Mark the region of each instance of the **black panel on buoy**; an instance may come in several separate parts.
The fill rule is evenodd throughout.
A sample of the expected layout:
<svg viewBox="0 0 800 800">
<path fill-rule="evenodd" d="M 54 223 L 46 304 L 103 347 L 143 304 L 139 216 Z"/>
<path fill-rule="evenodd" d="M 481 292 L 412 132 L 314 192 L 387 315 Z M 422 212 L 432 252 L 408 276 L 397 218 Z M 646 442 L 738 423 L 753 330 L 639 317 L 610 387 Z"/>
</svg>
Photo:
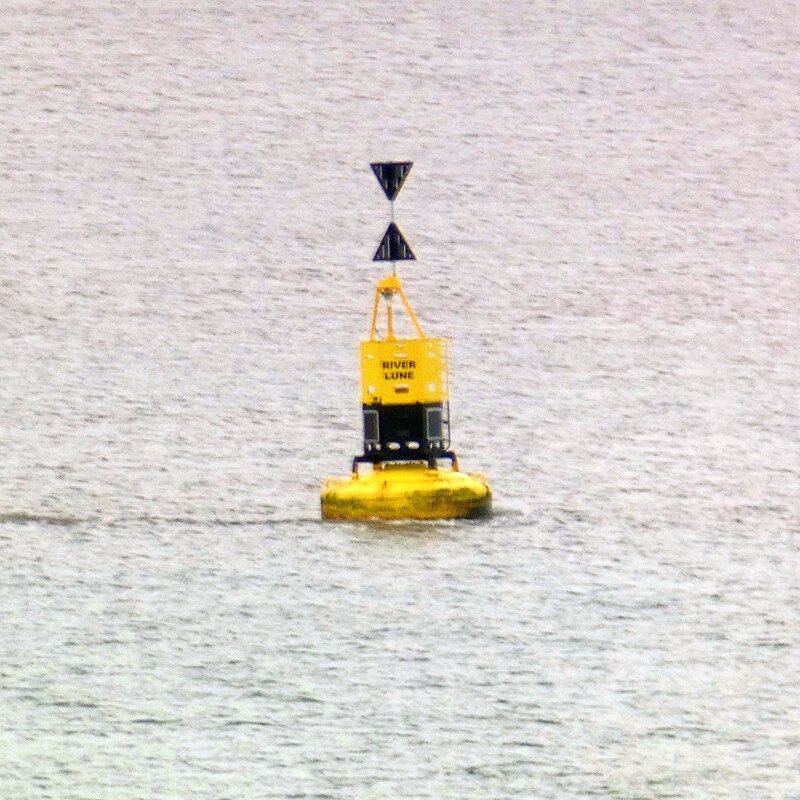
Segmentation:
<svg viewBox="0 0 800 800">
<path fill-rule="evenodd" d="M 376 162 L 371 164 L 371 167 L 386 195 L 389 200 L 393 202 L 401 189 L 405 180 L 413 165 L 413 162 Z"/>
<path fill-rule="evenodd" d="M 415 256 L 413 252 L 395 223 L 391 222 L 387 229 L 381 242 L 373 258 L 373 261 L 385 261 L 416 260 Z"/>
</svg>

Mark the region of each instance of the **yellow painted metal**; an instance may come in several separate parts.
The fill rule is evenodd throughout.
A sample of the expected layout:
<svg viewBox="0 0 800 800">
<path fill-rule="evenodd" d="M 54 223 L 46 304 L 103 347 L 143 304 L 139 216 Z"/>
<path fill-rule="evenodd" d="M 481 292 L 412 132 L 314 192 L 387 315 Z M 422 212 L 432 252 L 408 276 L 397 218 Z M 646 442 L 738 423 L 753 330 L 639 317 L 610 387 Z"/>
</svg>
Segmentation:
<svg viewBox="0 0 800 800">
<path fill-rule="evenodd" d="M 448 398 L 447 349 L 447 340 L 443 338 L 403 339 L 367 341 L 361 343 L 362 403 L 369 405 L 379 403 L 390 405 L 414 403 L 435 403 L 446 402 Z"/>
<path fill-rule="evenodd" d="M 379 403 L 386 405 L 447 402 L 449 396 L 448 377 L 447 340 L 443 338 L 429 338 L 425 336 L 413 310 L 404 293 L 399 278 L 393 274 L 378 282 L 375 293 L 370 339 L 361 343 L 362 403 L 368 405 Z M 418 337 L 401 339 L 395 337 L 392 307 L 391 303 L 395 295 L 399 296 Z M 381 299 L 386 303 L 387 335 L 382 339 L 378 338 L 377 328 Z"/>
<path fill-rule="evenodd" d="M 465 474 L 455 470 L 429 468 L 424 462 L 376 464 L 373 471 L 365 474 L 355 474 L 349 478 L 327 478 L 321 493 L 322 518 L 330 520 L 409 519 L 449 519 L 487 515 L 491 509 L 491 490 L 485 476 L 480 473 Z"/>
<path fill-rule="evenodd" d="M 373 340 L 377 338 L 377 327 L 380 303 L 382 299 L 386 302 L 388 330 L 387 338 L 393 337 L 392 312 L 391 304 L 395 294 L 399 297 L 410 320 L 419 338 L 425 338 L 422 328 L 403 290 L 399 277 L 395 275 L 390 275 L 379 281 L 376 286 L 373 309 L 370 337 Z"/>
</svg>

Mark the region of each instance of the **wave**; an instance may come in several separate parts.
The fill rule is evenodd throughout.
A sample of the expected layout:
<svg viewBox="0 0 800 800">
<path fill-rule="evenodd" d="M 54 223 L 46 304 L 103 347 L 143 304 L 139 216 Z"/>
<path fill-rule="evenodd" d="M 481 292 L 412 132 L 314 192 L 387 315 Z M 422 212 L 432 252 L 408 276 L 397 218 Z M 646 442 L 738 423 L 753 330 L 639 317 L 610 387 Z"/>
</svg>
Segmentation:
<svg viewBox="0 0 800 800">
<path fill-rule="evenodd" d="M 119 525 L 133 523 L 231 527 L 242 527 L 264 525 L 302 524 L 321 523 L 321 518 L 304 515 L 293 516 L 276 514 L 277 509 L 262 515 L 222 516 L 151 514 L 132 515 L 124 514 L 118 516 L 106 514 L 80 516 L 42 512 L 18 511 L 0 511 L 0 524 L 14 524 L 23 525 L 32 524 L 68 527 L 84 524 Z"/>
<path fill-rule="evenodd" d="M 89 519 L 66 515 L 32 512 L 0 512 L 0 524 L 4 523 L 17 524 L 27 524 L 31 523 L 58 526 L 71 526 L 90 521 Z"/>
<path fill-rule="evenodd" d="M 347 525 L 358 528 L 382 529 L 411 531 L 416 530 L 429 532 L 431 528 L 444 528 L 464 525 L 484 525 L 493 519 L 514 518 L 523 518 L 527 515 L 520 510 L 501 507 L 495 508 L 489 518 L 474 520 L 382 520 L 378 519 L 329 522 L 319 516 L 306 513 L 286 514 L 286 510 L 272 507 L 259 514 L 247 514 L 226 516 L 213 514 L 125 513 L 120 514 L 98 513 L 81 516 L 43 512 L 17 511 L 0 511 L 0 524 L 19 525 L 35 524 L 59 527 L 69 527 L 88 524 L 112 527 L 118 525 L 137 524 L 218 527 L 236 527 L 314 525 Z"/>
</svg>

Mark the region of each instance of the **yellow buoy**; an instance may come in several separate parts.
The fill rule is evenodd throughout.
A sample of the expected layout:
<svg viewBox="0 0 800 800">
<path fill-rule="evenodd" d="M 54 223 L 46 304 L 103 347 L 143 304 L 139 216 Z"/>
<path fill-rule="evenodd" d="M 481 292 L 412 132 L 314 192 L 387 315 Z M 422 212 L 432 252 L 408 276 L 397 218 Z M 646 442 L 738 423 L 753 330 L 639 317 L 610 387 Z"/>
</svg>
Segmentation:
<svg viewBox="0 0 800 800">
<path fill-rule="evenodd" d="M 461 474 L 455 454 L 450 449 L 449 401 L 447 339 L 426 337 L 393 269 L 393 274 L 382 279 L 376 285 L 369 339 L 360 345 L 364 453 L 354 458 L 350 478 L 327 478 L 320 497 L 323 519 L 340 520 L 387 519 L 441 519 L 477 516 L 491 511 L 491 488 L 482 473 Z M 414 255 L 395 223 L 391 222 L 375 255 L 373 261 L 415 260 Z M 393 202 L 411 167 L 411 162 L 391 162 L 371 165 L 388 198 Z M 395 335 L 394 300 L 398 297 L 416 336 L 399 338 Z M 382 338 L 377 330 L 382 302 L 385 308 L 385 333 Z M 372 472 L 360 474 L 359 464 L 372 464 Z M 449 469 L 441 466 L 439 461 L 450 461 Z"/>
<path fill-rule="evenodd" d="M 355 475 L 349 478 L 328 478 L 323 487 L 321 501 L 323 518 L 332 520 L 395 519 L 441 519 L 482 516 L 491 510 L 491 491 L 485 476 L 479 473 L 467 474 L 437 467 L 432 469 L 424 462 L 410 463 L 397 463 L 375 464 L 373 471 L 363 476 Z"/>
</svg>

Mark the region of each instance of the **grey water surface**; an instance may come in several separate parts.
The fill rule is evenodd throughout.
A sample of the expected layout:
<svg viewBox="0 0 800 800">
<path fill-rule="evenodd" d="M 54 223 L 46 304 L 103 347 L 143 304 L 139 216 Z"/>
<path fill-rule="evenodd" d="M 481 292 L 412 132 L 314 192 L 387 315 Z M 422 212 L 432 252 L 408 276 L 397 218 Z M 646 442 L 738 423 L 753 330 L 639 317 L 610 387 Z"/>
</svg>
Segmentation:
<svg viewBox="0 0 800 800">
<path fill-rule="evenodd" d="M 800 398 L 798 236 L 800 225 L 800 6 L 796 3 L 376 2 L 12 0 L 0 12 L 0 798 L 66 800 L 298 798 L 755 798 L 800 798 Z M 373 284 L 383 271 L 370 261 L 390 213 L 368 163 L 380 158 L 416 162 L 393 213 L 419 260 L 399 270 L 426 332 L 450 337 L 453 440 L 463 468 L 488 473 L 497 499 L 491 520 L 421 524 L 322 524 L 318 489 L 326 476 L 346 473 L 359 445 L 357 342 L 367 333 Z"/>
</svg>

